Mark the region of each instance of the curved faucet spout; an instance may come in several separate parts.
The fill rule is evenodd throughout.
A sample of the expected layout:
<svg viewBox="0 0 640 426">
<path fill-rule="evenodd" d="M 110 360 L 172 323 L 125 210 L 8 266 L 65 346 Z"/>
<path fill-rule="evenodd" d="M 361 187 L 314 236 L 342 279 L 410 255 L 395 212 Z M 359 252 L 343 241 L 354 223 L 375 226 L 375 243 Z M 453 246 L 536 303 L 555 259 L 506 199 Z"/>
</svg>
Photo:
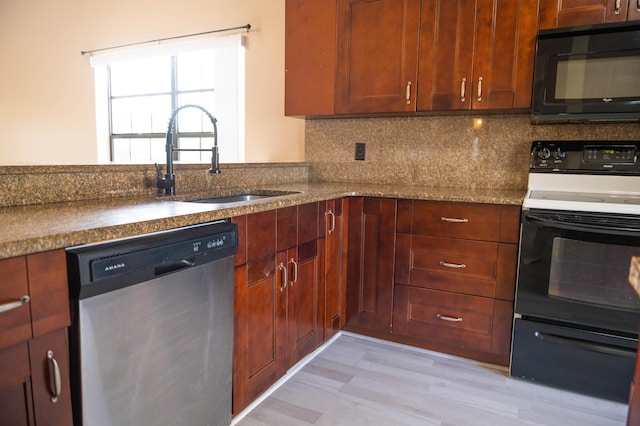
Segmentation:
<svg viewBox="0 0 640 426">
<path fill-rule="evenodd" d="M 156 166 L 158 173 L 158 180 L 157 184 L 158 188 L 165 189 L 165 195 L 175 195 L 175 177 L 173 169 L 173 152 L 178 151 L 210 151 L 207 149 L 186 149 L 174 148 L 172 140 L 174 123 L 177 115 L 181 110 L 188 108 L 196 108 L 203 112 L 209 119 L 213 126 L 214 145 L 211 149 L 212 154 L 211 167 L 208 173 L 215 174 L 220 173 L 217 137 L 217 119 L 211 113 L 201 106 L 194 104 L 186 104 L 176 109 L 171 115 L 168 126 L 166 136 L 166 172 L 164 178 L 160 178 L 159 169 L 157 165 Z"/>
</svg>

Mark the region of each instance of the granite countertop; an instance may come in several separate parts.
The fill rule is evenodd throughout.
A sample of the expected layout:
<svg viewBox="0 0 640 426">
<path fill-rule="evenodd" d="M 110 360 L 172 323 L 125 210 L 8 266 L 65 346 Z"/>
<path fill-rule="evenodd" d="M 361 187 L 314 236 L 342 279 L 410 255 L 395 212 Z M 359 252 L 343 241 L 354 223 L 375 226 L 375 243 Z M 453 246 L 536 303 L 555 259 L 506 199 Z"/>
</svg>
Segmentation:
<svg viewBox="0 0 640 426">
<path fill-rule="evenodd" d="M 292 184 L 250 188 L 254 190 L 264 189 L 298 191 L 296 194 L 229 204 L 221 208 L 207 204 L 185 202 L 194 199 L 242 192 L 237 188 L 226 193 L 208 194 L 196 193 L 165 197 L 149 198 L 120 198 L 20 206 L 0 208 L 0 259 L 50 250 L 132 236 L 278 208 L 348 196 L 361 196 L 518 205 L 523 201 L 524 191 L 480 189 L 438 188 L 398 185 L 374 185 L 355 183 L 323 183 Z"/>
</svg>

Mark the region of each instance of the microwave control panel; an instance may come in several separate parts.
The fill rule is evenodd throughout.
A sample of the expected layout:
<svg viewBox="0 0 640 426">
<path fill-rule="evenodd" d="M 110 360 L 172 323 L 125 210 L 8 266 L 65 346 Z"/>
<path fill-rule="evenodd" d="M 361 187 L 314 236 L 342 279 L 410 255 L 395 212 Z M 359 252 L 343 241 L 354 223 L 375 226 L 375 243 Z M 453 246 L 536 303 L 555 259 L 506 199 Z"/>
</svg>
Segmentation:
<svg viewBox="0 0 640 426">
<path fill-rule="evenodd" d="M 640 166 L 638 155 L 640 148 L 640 141 L 536 141 L 532 144 L 530 160 L 530 172 L 537 172 L 597 173 L 624 174 L 640 174 Z"/>
</svg>

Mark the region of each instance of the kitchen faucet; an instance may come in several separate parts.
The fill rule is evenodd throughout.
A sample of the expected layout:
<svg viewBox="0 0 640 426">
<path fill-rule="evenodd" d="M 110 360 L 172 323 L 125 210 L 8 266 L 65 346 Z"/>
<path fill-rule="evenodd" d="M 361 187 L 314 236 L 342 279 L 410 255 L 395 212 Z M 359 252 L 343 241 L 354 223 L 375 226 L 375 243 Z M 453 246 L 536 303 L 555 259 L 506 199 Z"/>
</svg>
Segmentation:
<svg viewBox="0 0 640 426">
<path fill-rule="evenodd" d="M 157 175 L 157 187 L 165 190 L 165 195 L 175 195 L 175 177 L 173 169 L 173 152 L 180 151 L 208 151 L 208 149 L 200 149 L 196 148 L 190 149 L 182 149 L 174 148 L 172 141 L 174 122 L 177 115 L 181 110 L 188 108 L 195 108 L 200 110 L 208 116 L 213 126 L 214 144 L 211 150 L 212 154 L 211 167 L 208 172 L 211 174 L 217 174 L 221 173 L 219 166 L 219 157 L 217 141 L 217 121 L 215 117 L 204 108 L 198 105 L 192 104 L 186 104 L 176 109 L 172 114 L 169 121 L 166 137 L 166 170 L 165 177 L 161 178 L 159 164 L 155 164 Z"/>
</svg>

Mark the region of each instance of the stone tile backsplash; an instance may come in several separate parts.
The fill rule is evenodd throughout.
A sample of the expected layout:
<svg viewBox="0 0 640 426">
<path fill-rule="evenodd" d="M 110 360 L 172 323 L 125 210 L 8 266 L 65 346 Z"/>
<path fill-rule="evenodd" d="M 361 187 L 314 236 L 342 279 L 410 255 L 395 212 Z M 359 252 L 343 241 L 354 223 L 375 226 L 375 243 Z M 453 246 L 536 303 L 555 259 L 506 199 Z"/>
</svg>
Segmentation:
<svg viewBox="0 0 640 426">
<path fill-rule="evenodd" d="M 605 124 L 531 125 L 529 114 L 512 115 L 394 117 L 379 118 L 312 119 L 306 122 L 305 161 L 310 164 L 310 181 L 362 182 L 388 184 L 409 184 L 442 187 L 510 189 L 526 189 L 530 147 L 533 140 L 576 140 L 581 139 L 640 140 L 640 124 Z M 366 142 L 366 161 L 354 161 L 355 142 Z"/>
</svg>

